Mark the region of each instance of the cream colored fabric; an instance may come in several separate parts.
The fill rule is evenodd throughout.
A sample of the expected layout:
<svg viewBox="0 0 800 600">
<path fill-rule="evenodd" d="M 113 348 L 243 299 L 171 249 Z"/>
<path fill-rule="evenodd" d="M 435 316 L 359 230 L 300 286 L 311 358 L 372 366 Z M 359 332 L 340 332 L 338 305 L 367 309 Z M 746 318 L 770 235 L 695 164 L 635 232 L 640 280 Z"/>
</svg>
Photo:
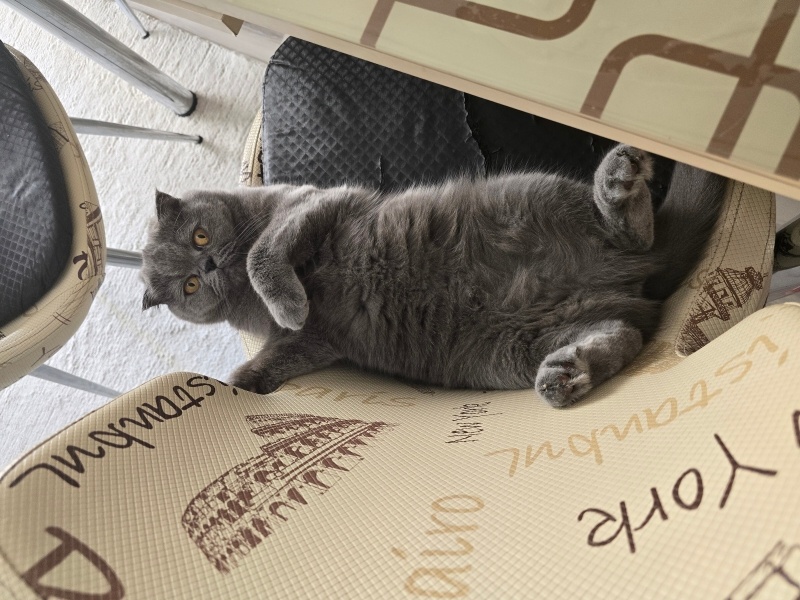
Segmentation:
<svg viewBox="0 0 800 600">
<path fill-rule="evenodd" d="M 261 132 L 262 134 L 262 113 L 260 109 L 256 115 L 249 130 L 244 149 L 241 164 L 239 184 L 244 186 L 251 187 L 263 186 L 263 166 Z"/>
<path fill-rule="evenodd" d="M 681 321 L 674 343 L 679 354 L 686 355 L 698 349 L 764 305 L 768 296 L 772 274 L 775 233 L 775 196 L 770 192 L 740 182 L 730 181 L 723 214 L 718 223 L 705 258 L 679 292 L 680 302 L 674 300 L 669 307 L 670 320 Z"/>
<path fill-rule="evenodd" d="M 300 377 L 267 398 L 239 391 L 198 375 L 178 373 L 156 379 L 92 413 L 20 460 L 0 477 L 0 555 L 8 564 L 0 570 L 0 590 L 20 588 L 19 577 L 44 597 L 87 598 L 66 592 L 102 594 L 103 599 L 400 598 L 796 598 L 800 579 L 800 304 L 786 304 L 758 311 L 688 358 L 676 358 L 671 348 L 651 349 L 649 362 L 663 368 L 624 374 L 597 388 L 585 402 L 566 410 L 551 409 L 531 391 L 505 392 L 455 391 L 410 387 L 402 382 L 341 368 Z"/>
<path fill-rule="evenodd" d="M 96 192 L 86 160 L 74 130 L 61 104 L 42 74 L 26 57 L 9 47 L 33 93 L 36 103 L 46 119 L 55 143 L 65 180 L 72 218 L 73 238 L 69 261 L 63 273 L 53 288 L 21 316 L 0 328 L 0 389 L 10 385 L 46 361 L 73 335 L 86 315 L 105 274 L 105 235 Z"/>
<path fill-rule="evenodd" d="M 800 198 L 800 136 L 796 135 L 800 78 L 800 57 L 797 34 L 800 8 L 790 1 L 736 2 L 681 0 L 633 3 L 628 0 L 565 0 L 557 2 L 506 2 L 444 3 L 434 0 L 366 0 L 355 2 L 298 2 L 294 0 L 237 0 L 236 5 L 248 10 L 249 21 L 269 28 L 278 22 L 290 34 L 437 83 L 660 154 L 789 196 Z M 211 0 L 190 0 L 208 7 Z"/>
<path fill-rule="evenodd" d="M 244 147 L 240 172 L 240 185 L 251 187 L 263 186 L 262 136 L 262 113 L 260 109 L 254 119 Z M 252 358 L 263 345 L 263 340 L 246 332 L 240 332 L 240 337 L 247 357 Z"/>
<path fill-rule="evenodd" d="M 245 354 L 248 359 L 254 357 L 257 352 L 263 347 L 264 343 L 263 339 L 251 333 L 240 331 L 240 336 L 244 349 Z"/>
</svg>

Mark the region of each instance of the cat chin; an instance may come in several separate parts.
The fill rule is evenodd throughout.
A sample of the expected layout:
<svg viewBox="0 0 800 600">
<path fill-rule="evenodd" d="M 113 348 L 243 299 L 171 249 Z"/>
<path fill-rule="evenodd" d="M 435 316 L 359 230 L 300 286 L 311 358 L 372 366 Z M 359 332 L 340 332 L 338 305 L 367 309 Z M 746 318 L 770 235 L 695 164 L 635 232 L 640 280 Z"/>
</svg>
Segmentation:
<svg viewBox="0 0 800 600">
<path fill-rule="evenodd" d="M 220 322 L 225 320 L 224 316 L 219 315 L 217 310 L 213 314 L 201 315 L 190 314 L 180 310 L 176 307 L 168 306 L 168 309 L 177 317 L 183 320 L 196 324 L 211 324 Z"/>
</svg>

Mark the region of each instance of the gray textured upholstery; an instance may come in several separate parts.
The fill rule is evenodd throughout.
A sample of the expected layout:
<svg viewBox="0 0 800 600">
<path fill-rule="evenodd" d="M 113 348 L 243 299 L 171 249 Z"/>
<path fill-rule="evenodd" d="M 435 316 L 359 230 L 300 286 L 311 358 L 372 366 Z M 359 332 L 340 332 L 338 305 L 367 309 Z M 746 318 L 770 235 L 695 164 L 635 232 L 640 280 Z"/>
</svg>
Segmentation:
<svg viewBox="0 0 800 600">
<path fill-rule="evenodd" d="M 29 87 L 8 50 L 0 42 L 0 325 L 10 322 L 30 307 L 53 286 L 67 263 L 72 239 L 71 219 L 62 172 L 50 130 L 35 105 Z"/>
<path fill-rule="evenodd" d="M 484 159 L 467 125 L 462 93 L 294 38 L 288 38 L 271 58 L 264 80 L 263 158 L 265 183 L 304 183 L 327 187 L 349 182 L 384 190 L 405 187 L 416 183 L 438 181 L 457 173 L 484 173 Z"/>
<path fill-rule="evenodd" d="M 531 168 L 566 173 L 589 182 L 602 157 L 617 142 L 453 90 L 298 39 L 288 38 L 273 55 L 264 77 L 262 130 L 264 183 L 306 183 L 324 187 L 353 182 L 383 190 L 444 179 L 452 174 L 494 173 L 505 170 Z M 656 206 L 665 197 L 675 161 L 655 156 L 655 176 L 650 186 Z"/>
</svg>

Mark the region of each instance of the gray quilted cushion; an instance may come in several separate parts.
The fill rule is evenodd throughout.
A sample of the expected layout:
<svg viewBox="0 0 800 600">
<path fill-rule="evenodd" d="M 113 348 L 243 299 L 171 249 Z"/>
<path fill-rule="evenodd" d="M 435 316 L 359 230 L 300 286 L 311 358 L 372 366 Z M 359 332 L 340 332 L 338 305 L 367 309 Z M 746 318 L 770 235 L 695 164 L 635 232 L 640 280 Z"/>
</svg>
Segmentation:
<svg viewBox="0 0 800 600">
<path fill-rule="evenodd" d="M 30 307 L 51 288 L 65 267 L 71 247 L 72 228 L 63 175 L 50 132 L 35 104 L 30 91 L 12 56 L 0 41 L 0 326 L 12 320 Z"/>
<path fill-rule="evenodd" d="M 439 181 L 452 174 L 485 172 L 484 159 L 467 125 L 463 94 L 459 92 L 294 38 L 289 38 L 277 50 L 270 62 L 264 80 L 263 158 L 265 183 L 305 183 L 326 187 L 352 182 L 382 190 L 394 189 L 417 183 Z"/>
</svg>

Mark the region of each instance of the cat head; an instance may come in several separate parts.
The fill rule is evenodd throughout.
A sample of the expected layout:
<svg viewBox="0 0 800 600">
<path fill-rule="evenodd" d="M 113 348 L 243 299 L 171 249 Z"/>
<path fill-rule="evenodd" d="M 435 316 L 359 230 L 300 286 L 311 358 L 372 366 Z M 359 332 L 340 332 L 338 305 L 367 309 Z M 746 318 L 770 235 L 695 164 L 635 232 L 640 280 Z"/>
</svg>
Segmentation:
<svg viewBox="0 0 800 600">
<path fill-rule="evenodd" d="M 178 317 L 196 323 L 212 323 L 227 319 L 233 300 L 239 297 L 250 285 L 246 270 L 246 249 L 230 206 L 218 194 L 200 191 L 187 193 L 181 200 L 160 191 L 156 193 L 156 220 L 151 224 L 148 241 L 143 251 L 143 264 L 141 277 L 146 286 L 142 305 L 145 310 L 154 306 L 165 305 Z"/>
</svg>

